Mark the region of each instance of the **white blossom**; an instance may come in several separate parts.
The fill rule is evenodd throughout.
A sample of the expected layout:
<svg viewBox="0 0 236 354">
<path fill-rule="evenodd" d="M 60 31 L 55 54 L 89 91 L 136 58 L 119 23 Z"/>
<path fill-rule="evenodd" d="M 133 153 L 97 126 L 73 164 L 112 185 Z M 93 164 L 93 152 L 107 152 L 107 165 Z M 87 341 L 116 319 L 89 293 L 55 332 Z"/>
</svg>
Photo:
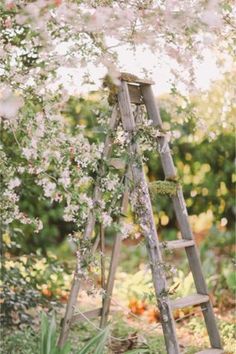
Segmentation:
<svg viewBox="0 0 236 354">
<path fill-rule="evenodd" d="M 76 221 L 76 213 L 78 212 L 79 208 L 79 206 L 78 205 L 74 205 L 70 204 L 65 207 L 63 217 L 65 221 L 70 222 Z"/>
<path fill-rule="evenodd" d="M 35 232 L 37 233 L 41 230 L 43 229 L 43 223 L 40 219 L 36 219 L 35 222 Z"/>
<path fill-rule="evenodd" d="M 79 200 L 81 204 L 82 203 L 86 203 L 89 208 L 92 209 L 93 207 L 93 200 L 86 195 L 85 193 L 81 193 L 80 196 Z"/>
<path fill-rule="evenodd" d="M 12 179 L 11 179 L 8 184 L 9 189 L 11 190 L 17 187 L 21 184 L 21 180 L 17 177 L 16 177 Z"/>
<path fill-rule="evenodd" d="M 35 148 L 31 147 L 26 147 L 22 149 L 23 154 L 26 159 L 28 160 L 32 159 L 30 158 L 36 159 L 37 155 L 37 150 L 36 152 Z"/>
<path fill-rule="evenodd" d="M 112 222 L 112 218 L 111 217 L 107 212 L 103 212 L 101 216 L 102 218 L 103 225 L 106 227 L 106 226 L 110 226 Z"/>
<path fill-rule="evenodd" d="M 67 169 L 66 169 L 62 171 L 61 176 L 58 181 L 61 184 L 66 188 L 69 186 L 71 181 L 70 176 L 70 171 Z"/>
<path fill-rule="evenodd" d="M 134 225 L 130 223 L 123 223 L 121 226 L 121 231 L 122 239 L 125 239 L 129 237 L 132 232 L 134 228 Z"/>
<path fill-rule="evenodd" d="M 43 187 L 44 195 L 45 196 L 51 198 L 53 198 L 56 191 L 56 183 L 51 181 L 47 178 L 44 178 L 40 180 L 37 183 Z"/>
</svg>

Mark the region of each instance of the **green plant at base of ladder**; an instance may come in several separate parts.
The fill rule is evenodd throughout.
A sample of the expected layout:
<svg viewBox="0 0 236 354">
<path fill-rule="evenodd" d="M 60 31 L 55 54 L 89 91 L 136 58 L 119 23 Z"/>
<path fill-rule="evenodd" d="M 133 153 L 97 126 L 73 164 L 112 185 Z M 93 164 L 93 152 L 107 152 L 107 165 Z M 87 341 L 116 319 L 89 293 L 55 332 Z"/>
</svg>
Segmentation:
<svg viewBox="0 0 236 354">
<path fill-rule="evenodd" d="M 69 342 L 65 343 L 65 345 L 61 348 L 57 347 L 56 341 L 57 337 L 56 330 L 56 323 L 55 314 L 53 313 L 50 321 L 48 317 L 43 311 L 41 317 L 41 322 L 40 345 L 40 354 L 71 354 L 71 346 Z M 95 337 L 91 338 L 89 342 L 75 354 L 104 354 L 105 347 L 109 333 L 109 329 L 108 327 L 99 332 Z"/>
</svg>

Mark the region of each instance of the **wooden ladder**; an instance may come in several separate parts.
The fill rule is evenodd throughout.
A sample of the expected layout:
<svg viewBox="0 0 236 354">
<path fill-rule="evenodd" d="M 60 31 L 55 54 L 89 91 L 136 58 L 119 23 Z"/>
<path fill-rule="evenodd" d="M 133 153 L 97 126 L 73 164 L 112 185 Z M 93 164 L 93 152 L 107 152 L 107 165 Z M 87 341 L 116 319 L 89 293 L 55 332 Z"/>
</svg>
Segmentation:
<svg viewBox="0 0 236 354">
<path fill-rule="evenodd" d="M 138 206 L 136 212 L 142 225 L 152 272 L 152 276 L 157 303 L 160 313 L 167 354 L 179 354 L 180 350 L 176 334 L 175 322 L 172 313 L 174 309 L 198 305 L 201 307 L 210 342 L 211 348 L 198 352 L 198 354 L 223 354 L 220 338 L 202 269 L 198 252 L 190 226 L 186 206 L 183 195 L 182 188 L 178 186 L 176 194 L 171 197 L 182 239 L 164 243 L 166 249 L 185 249 L 189 264 L 196 287 L 196 294 L 175 300 L 169 300 L 168 291 L 162 256 L 162 245 L 159 240 L 155 225 L 149 191 L 143 167 L 137 160 L 132 159 L 126 170 L 126 180 L 121 209 L 121 215 L 125 215 L 128 206 L 129 194 L 127 180 L 130 174 L 138 193 Z M 151 86 L 153 82 L 149 80 L 143 80 L 128 74 L 121 74 L 121 82 L 117 96 L 118 108 L 115 104 L 110 121 L 109 132 L 104 143 L 103 159 L 108 160 L 111 154 L 113 137 L 112 133 L 118 125 L 120 118 L 125 131 L 132 136 L 136 129 L 136 121 L 132 109 L 132 104 L 138 106 L 145 105 L 148 116 L 153 126 L 162 131 L 163 124 L 154 97 Z M 75 271 L 71 290 L 59 339 L 58 346 L 62 347 L 67 339 L 70 327 L 76 322 L 89 318 L 101 317 L 100 325 L 101 329 L 106 326 L 108 318 L 117 265 L 121 246 L 122 236 L 118 231 L 115 238 L 108 277 L 103 298 L 102 307 L 97 309 L 73 315 L 81 282 L 81 272 L 78 265 Z M 167 136 L 163 134 L 157 137 L 158 149 L 166 181 L 177 178 Z M 84 233 L 84 239 L 90 239 L 95 225 L 95 216 L 91 210 Z M 131 139 L 128 149 L 130 156 L 138 156 L 138 145 Z M 100 188 L 97 184 L 94 191 L 94 202 L 98 201 L 101 196 Z M 104 233 L 101 227 L 100 245 L 104 249 Z M 103 174 L 103 167 L 101 166 L 99 173 Z"/>
</svg>

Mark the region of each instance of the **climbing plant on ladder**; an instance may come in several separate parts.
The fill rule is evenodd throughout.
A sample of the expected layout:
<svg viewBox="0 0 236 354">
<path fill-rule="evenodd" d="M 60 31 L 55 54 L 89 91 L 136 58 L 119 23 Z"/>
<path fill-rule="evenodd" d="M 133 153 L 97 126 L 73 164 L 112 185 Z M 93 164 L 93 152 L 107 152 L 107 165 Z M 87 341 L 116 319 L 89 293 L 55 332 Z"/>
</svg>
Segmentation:
<svg viewBox="0 0 236 354">
<path fill-rule="evenodd" d="M 140 79 L 128 74 L 121 74 L 121 84 L 113 93 L 116 101 L 110 121 L 108 134 L 105 141 L 102 159 L 106 162 L 111 155 L 112 149 L 113 133 L 120 122 L 127 135 L 129 160 L 125 167 L 124 189 L 121 207 L 121 217 L 125 217 L 129 201 L 129 181 L 132 180 L 136 196 L 135 211 L 139 219 L 145 239 L 152 273 L 152 278 L 158 307 L 160 311 L 162 328 L 165 340 L 166 349 L 168 354 L 179 354 L 180 350 L 176 333 L 174 317 L 172 313 L 174 309 L 197 305 L 201 307 L 210 341 L 211 348 L 198 353 L 203 354 L 219 354 L 223 352 L 214 314 L 202 270 L 198 252 L 190 226 L 186 207 L 181 186 L 178 181 L 169 145 L 168 136 L 163 130 L 163 125 L 152 90 L 153 81 Z M 139 146 L 134 138 L 137 133 L 137 126 L 139 119 L 139 110 L 140 106 L 145 106 L 149 119 L 152 123 L 152 127 L 156 129 L 155 137 L 166 181 L 159 183 L 160 193 L 167 191 L 171 198 L 182 238 L 164 243 L 164 248 L 175 249 L 185 249 L 189 264 L 196 287 L 196 293 L 187 297 L 175 300 L 169 300 L 168 290 L 162 253 L 163 244 L 159 240 L 154 220 L 148 185 L 145 176 L 139 151 Z M 105 269 L 103 257 L 101 259 L 102 286 L 104 290 L 101 308 L 88 311 L 83 314 L 74 314 L 81 281 L 82 273 L 80 266 L 82 259 L 86 256 L 86 252 L 77 251 L 80 259 L 77 263 L 71 290 L 61 331 L 58 346 L 63 346 L 67 338 L 71 326 L 84 317 L 89 318 L 101 317 L 100 324 L 101 329 L 107 325 L 111 299 L 122 240 L 121 232 L 117 232 L 113 247 L 108 277 L 105 282 Z M 96 220 L 95 214 L 92 209 L 88 217 L 87 224 L 83 236 L 83 240 L 90 240 L 94 229 Z M 101 197 L 101 186 L 97 183 L 94 190 L 94 206 Z M 101 254 L 104 254 L 104 227 L 100 223 L 100 246 Z M 97 173 L 101 176 L 105 172 L 103 163 Z M 137 107 L 136 114 L 132 111 L 132 103 Z M 94 243 L 93 252 L 98 246 L 98 238 Z"/>
</svg>

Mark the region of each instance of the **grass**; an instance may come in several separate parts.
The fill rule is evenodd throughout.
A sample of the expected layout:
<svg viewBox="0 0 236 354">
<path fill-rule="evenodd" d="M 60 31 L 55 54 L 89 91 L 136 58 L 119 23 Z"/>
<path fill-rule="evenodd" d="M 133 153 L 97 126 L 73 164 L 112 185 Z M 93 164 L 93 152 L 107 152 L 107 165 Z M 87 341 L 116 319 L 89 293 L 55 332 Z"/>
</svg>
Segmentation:
<svg viewBox="0 0 236 354">
<path fill-rule="evenodd" d="M 163 336 L 160 330 L 153 329 L 148 332 L 141 330 L 132 323 L 128 323 L 123 314 L 114 314 L 112 322 L 112 336 L 123 340 L 117 341 L 112 337 L 109 342 L 110 349 L 103 354 L 115 354 L 128 353 L 130 349 L 139 348 L 146 348 L 149 354 L 166 354 Z M 1 343 L 0 354 L 35 354 L 39 353 L 39 332 L 30 327 L 25 327 L 21 329 L 2 329 L 1 334 Z M 87 323 L 81 323 L 73 327 L 70 333 L 70 340 L 73 350 L 71 354 L 73 354 L 85 345 L 87 341 L 97 333 L 97 330 Z M 189 336 L 189 341 L 193 342 L 192 334 L 203 339 L 202 343 L 206 342 L 206 334 L 204 324 L 201 318 L 197 317 L 193 317 L 181 325 L 184 335 Z M 219 326 L 226 354 L 231 354 L 235 353 L 234 339 L 236 326 L 225 320 L 219 320 Z M 193 354 L 207 346 L 203 345 L 200 347 L 190 346 L 182 350 L 184 354 Z"/>
</svg>

